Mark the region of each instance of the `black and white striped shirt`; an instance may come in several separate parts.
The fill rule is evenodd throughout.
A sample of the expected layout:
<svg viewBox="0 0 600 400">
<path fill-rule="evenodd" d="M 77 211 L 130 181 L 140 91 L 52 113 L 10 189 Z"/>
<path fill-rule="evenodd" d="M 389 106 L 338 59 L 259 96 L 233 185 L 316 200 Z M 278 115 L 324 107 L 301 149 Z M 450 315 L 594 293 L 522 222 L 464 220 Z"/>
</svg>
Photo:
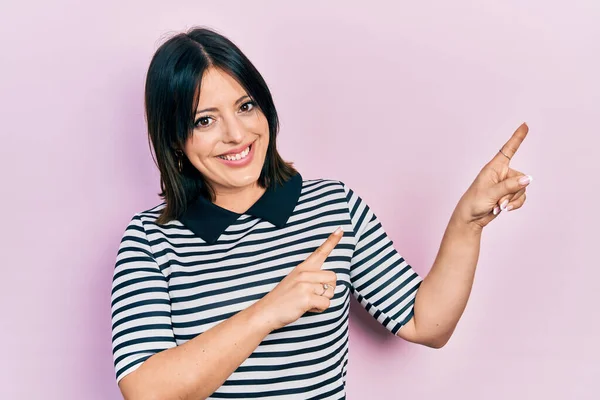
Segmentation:
<svg viewBox="0 0 600 400">
<path fill-rule="evenodd" d="M 190 205 L 184 216 L 165 225 L 157 225 L 155 221 L 164 203 L 133 217 L 122 238 L 115 266 L 112 293 L 113 353 L 117 382 L 157 352 L 182 344 L 253 304 L 274 288 L 292 269 L 302 262 L 340 225 L 345 234 L 323 265 L 323 269 L 336 271 L 338 281 L 330 307 L 323 313 L 307 313 L 293 323 L 270 333 L 254 351 L 210 398 L 248 399 L 253 398 L 336 399 L 345 398 L 345 385 L 348 357 L 349 294 L 353 294 L 373 317 L 394 334 L 412 317 L 415 296 L 422 279 L 394 248 L 376 216 L 359 196 L 341 182 L 332 180 L 303 180 L 299 173 L 283 185 L 270 189 L 244 214 L 236 214 L 200 198 Z"/>
</svg>

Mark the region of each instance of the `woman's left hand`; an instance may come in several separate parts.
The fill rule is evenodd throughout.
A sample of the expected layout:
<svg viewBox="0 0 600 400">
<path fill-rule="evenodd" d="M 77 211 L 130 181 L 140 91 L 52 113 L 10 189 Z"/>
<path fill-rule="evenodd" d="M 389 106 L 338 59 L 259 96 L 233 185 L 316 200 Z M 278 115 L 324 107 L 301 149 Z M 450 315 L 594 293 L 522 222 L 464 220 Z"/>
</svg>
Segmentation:
<svg viewBox="0 0 600 400">
<path fill-rule="evenodd" d="M 528 133 L 528 127 L 524 122 L 490 162 L 486 164 L 469 188 L 462 197 L 457 205 L 454 216 L 458 218 L 463 222 L 481 229 L 494 219 L 504 210 L 515 210 L 522 207 L 526 198 L 526 187 L 533 178 L 509 167 L 509 163 Z"/>
</svg>

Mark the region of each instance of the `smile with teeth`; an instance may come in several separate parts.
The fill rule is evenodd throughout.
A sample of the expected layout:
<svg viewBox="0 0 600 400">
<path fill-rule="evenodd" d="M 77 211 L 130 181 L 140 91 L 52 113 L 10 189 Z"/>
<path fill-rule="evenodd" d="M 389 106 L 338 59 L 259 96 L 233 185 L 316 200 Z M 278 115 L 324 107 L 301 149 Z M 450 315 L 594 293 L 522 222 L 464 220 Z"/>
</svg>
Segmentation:
<svg viewBox="0 0 600 400">
<path fill-rule="evenodd" d="M 231 161 L 235 161 L 243 159 L 248 155 L 250 151 L 251 145 L 248 146 L 248 147 L 241 152 L 236 154 L 231 154 L 219 156 L 218 157 L 225 160 Z"/>
</svg>

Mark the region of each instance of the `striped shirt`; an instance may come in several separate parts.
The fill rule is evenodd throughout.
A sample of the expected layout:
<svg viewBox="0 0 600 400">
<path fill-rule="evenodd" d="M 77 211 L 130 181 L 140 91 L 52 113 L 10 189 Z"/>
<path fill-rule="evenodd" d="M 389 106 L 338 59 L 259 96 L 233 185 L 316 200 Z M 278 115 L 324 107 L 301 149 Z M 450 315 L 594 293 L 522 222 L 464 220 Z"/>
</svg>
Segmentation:
<svg viewBox="0 0 600 400">
<path fill-rule="evenodd" d="M 376 216 L 362 199 L 342 182 L 333 180 L 305 180 L 298 174 L 284 184 L 270 189 L 244 214 L 237 214 L 219 207 L 202 198 L 191 204 L 183 217 L 163 225 L 154 223 L 165 203 L 134 216 L 125 231 L 118 252 L 112 287 L 112 331 L 113 355 L 117 382 L 140 366 L 146 359 L 159 352 L 184 343 L 248 307 L 268 293 L 294 268 L 303 261 L 340 225 L 344 230 L 343 236 L 321 268 L 337 273 L 337 284 L 329 308 L 321 313 L 308 312 L 291 324 L 271 332 L 226 381 L 208 398 L 221 399 L 277 398 L 282 399 L 344 399 L 348 356 L 348 328 L 350 293 L 380 323 L 394 334 L 412 317 L 415 296 L 422 279 L 395 249 Z"/>
</svg>

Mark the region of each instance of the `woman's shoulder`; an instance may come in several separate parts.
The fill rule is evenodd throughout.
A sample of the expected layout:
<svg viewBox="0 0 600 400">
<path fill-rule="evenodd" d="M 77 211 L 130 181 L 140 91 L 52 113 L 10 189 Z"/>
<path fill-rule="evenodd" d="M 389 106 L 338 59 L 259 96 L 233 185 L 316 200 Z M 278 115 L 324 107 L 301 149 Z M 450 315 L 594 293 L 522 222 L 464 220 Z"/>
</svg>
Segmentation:
<svg viewBox="0 0 600 400">
<path fill-rule="evenodd" d="M 319 188 L 325 188 L 325 187 L 334 189 L 343 190 L 346 194 L 351 189 L 342 181 L 337 179 L 331 178 L 315 178 L 313 179 L 303 179 L 303 191 L 307 190 L 311 190 Z"/>
<path fill-rule="evenodd" d="M 154 206 L 148 209 L 144 209 L 135 213 L 132 218 L 133 219 L 154 219 L 158 218 L 161 213 L 161 212 L 166 206 L 166 202 L 161 202 L 161 203 Z"/>
<path fill-rule="evenodd" d="M 158 217 L 163 209 L 166 207 L 166 201 L 165 203 L 164 201 L 159 204 L 149 209 L 141 211 L 136 215 L 138 215 L 146 217 Z"/>
<path fill-rule="evenodd" d="M 301 192 L 301 198 L 315 198 L 315 196 L 325 198 L 325 197 L 332 200 L 336 199 L 344 201 L 348 204 L 353 203 L 357 195 L 344 181 L 338 179 L 328 178 L 320 178 L 316 179 L 303 179 L 303 182 Z"/>
<path fill-rule="evenodd" d="M 162 210 L 166 207 L 166 202 L 162 202 L 148 209 L 144 209 L 140 211 L 135 213 L 131 218 L 129 225 L 147 226 L 148 225 L 156 225 L 156 221 L 161 214 Z"/>
<path fill-rule="evenodd" d="M 309 179 L 303 178 L 302 180 L 303 186 L 317 185 L 321 184 L 322 185 L 343 185 L 345 184 L 341 181 L 336 179 L 330 178 L 315 178 Z"/>
<path fill-rule="evenodd" d="M 361 195 L 355 191 L 353 187 L 342 180 L 330 178 L 320 178 L 316 179 L 303 179 L 302 195 L 312 197 L 320 193 L 342 197 L 348 205 L 349 207 L 353 208 L 360 204 L 365 204 Z"/>
</svg>

